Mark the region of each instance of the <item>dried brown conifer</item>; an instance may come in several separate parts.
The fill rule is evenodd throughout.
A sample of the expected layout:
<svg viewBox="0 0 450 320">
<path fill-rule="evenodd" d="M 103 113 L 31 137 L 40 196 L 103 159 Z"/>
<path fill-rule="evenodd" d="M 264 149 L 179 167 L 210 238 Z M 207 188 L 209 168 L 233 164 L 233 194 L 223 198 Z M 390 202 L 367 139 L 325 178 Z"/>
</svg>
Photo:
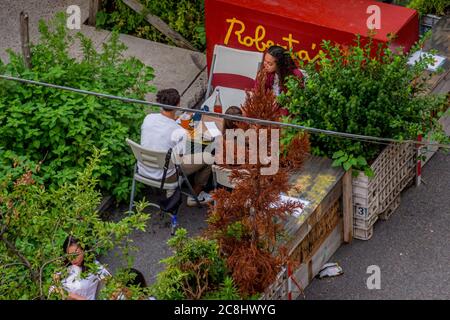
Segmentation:
<svg viewBox="0 0 450 320">
<path fill-rule="evenodd" d="M 288 181 L 290 170 L 300 168 L 309 150 L 309 143 L 308 136 L 304 134 L 299 136 L 288 146 L 281 146 L 281 150 L 270 150 L 270 143 L 258 140 L 257 145 L 257 150 L 261 147 L 260 143 L 267 143 L 268 154 L 279 151 L 281 155 L 279 171 L 271 175 L 262 175 L 261 169 L 270 165 L 261 163 L 261 159 L 257 157 L 257 162 L 252 164 L 248 163 L 251 146 L 248 140 L 245 145 L 246 163 L 238 166 L 228 164 L 223 167 L 232 168 L 231 180 L 237 184 L 233 190 L 218 189 L 214 194 L 215 206 L 210 207 L 209 213 L 207 234 L 218 240 L 223 255 L 227 260 L 227 264 L 232 273 L 233 278 L 241 293 L 245 296 L 263 292 L 275 279 L 282 266 L 287 260 L 284 249 L 278 245 L 278 237 L 283 228 L 283 223 L 290 213 L 301 206 L 295 202 L 279 202 L 280 193 L 286 193 L 290 188 Z M 249 93 L 242 109 L 245 116 L 255 118 L 276 121 L 280 120 L 280 109 L 275 96 L 270 90 L 265 91 L 265 73 L 259 73 L 257 81 L 258 85 L 256 89 Z M 268 142 L 274 129 L 279 131 L 280 127 L 240 122 L 237 126 L 243 130 L 254 129 L 258 135 L 263 128 L 268 130 Z M 224 146 L 228 142 L 224 139 Z"/>
</svg>

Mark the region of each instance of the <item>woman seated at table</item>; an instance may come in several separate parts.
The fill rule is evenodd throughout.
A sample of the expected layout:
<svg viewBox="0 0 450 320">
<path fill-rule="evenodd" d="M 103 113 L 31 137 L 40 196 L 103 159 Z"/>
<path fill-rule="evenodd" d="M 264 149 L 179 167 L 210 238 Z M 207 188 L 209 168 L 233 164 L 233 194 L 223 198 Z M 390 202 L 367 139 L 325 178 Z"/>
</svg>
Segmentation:
<svg viewBox="0 0 450 320">
<path fill-rule="evenodd" d="M 276 96 L 286 91 L 285 82 L 287 81 L 287 77 L 294 76 L 303 82 L 304 77 L 301 71 L 297 67 L 291 57 L 290 52 L 279 46 L 271 46 L 264 55 L 263 61 L 263 65 L 259 72 L 265 72 L 267 75 L 265 86 L 266 90 L 272 90 Z"/>
<path fill-rule="evenodd" d="M 239 107 L 235 106 L 229 106 L 225 113 L 227 115 L 233 115 L 242 116 L 242 111 Z M 225 119 L 224 129 L 226 130 L 229 129 L 236 129 L 238 128 L 237 123 L 240 121 L 234 121 L 229 119 Z"/>
<path fill-rule="evenodd" d="M 285 84 L 289 76 L 293 76 L 300 80 L 303 86 L 303 79 L 304 77 L 302 73 L 297 67 L 291 57 L 290 52 L 279 46 L 271 46 L 264 55 L 262 68 L 260 70 L 258 75 L 262 72 L 266 74 L 265 90 L 272 90 L 276 97 L 277 96 L 287 91 Z M 287 115 L 287 110 L 281 109 L 282 115 Z M 256 89 L 260 83 L 256 80 L 255 87 Z"/>
</svg>

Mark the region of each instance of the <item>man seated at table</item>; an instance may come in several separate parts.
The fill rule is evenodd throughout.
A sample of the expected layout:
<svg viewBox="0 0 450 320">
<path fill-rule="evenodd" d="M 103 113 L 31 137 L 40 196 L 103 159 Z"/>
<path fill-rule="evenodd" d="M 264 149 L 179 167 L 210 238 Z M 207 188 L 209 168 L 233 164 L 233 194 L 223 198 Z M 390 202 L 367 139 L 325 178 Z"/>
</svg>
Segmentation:
<svg viewBox="0 0 450 320">
<path fill-rule="evenodd" d="M 166 152 L 171 148 L 178 154 L 185 154 L 186 131 L 179 126 L 176 122 L 176 110 L 170 109 L 162 108 L 160 113 L 146 115 L 141 128 L 141 147 L 155 151 Z M 200 203 L 203 204 L 213 201 L 211 195 L 203 190 L 207 183 L 211 172 L 211 167 L 205 164 L 186 164 L 182 162 L 181 167 L 186 175 L 195 174 L 193 188 L 197 196 Z M 180 106 L 180 95 L 176 89 L 172 88 L 158 91 L 156 99 L 158 103 L 174 106 Z M 161 180 L 163 175 L 163 169 L 151 168 L 147 167 L 138 162 L 138 168 L 139 174 L 155 180 Z M 166 183 L 176 182 L 177 178 L 175 168 L 167 170 Z M 194 206 L 197 204 L 193 196 L 187 198 L 187 206 Z"/>
</svg>

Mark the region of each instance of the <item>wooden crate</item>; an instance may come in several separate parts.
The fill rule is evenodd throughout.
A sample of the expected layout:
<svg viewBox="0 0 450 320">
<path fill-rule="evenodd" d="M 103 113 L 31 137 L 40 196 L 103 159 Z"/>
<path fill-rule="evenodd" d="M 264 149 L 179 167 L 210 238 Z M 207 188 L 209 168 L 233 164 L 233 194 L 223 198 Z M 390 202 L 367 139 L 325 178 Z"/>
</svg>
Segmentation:
<svg viewBox="0 0 450 320">
<path fill-rule="evenodd" d="M 290 259 L 295 262 L 293 269 L 295 280 L 301 285 L 303 290 L 309 284 L 318 273 L 323 264 L 326 263 L 331 256 L 339 247 L 343 240 L 343 228 L 342 217 L 341 200 L 339 197 L 316 224 L 310 230 L 298 245 L 290 250 Z M 267 288 L 261 299 L 266 300 L 286 300 L 288 295 L 288 276 L 286 268 L 283 268 L 278 275 L 274 283 Z M 291 294 L 293 298 L 297 297 L 301 291 L 296 288 Z"/>
<path fill-rule="evenodd" d="M 372 219 L 373 217 L 378 215 L 378 207 L 372 206 L 368 208 L 364 206 L 356 205 L 354 205 L 353 208 L 354 210 L 353 217 L 360 220 L 365 220 L 367 221 Z"/>
<path fill-rule="evenodd" d="M 293 187 L 288 195 L 308 201 L 308 205 L 304 208 L 301 216 L 289 218 L 285 225 L 286 236 L 282 243 L 287 249 L 287 253 L 293 262 L 292 271 L 298 283 L 304 288 L 308 285 L 317 274 L 323 265 L 339 247 L 342 243 L 344 238 L 343 215 L 343 181 L 344 171 L 340 168 L 334 168 L 330 159 L 315 157 L 311 157 L 300 171 L 291 175 L 290 182 Z M 282 270 L 272 285 L 267 288 L 261 299 L 287 299 L 288 289 L 288 276 L 286 270 Z M 291 292 L 293 300 L 300 294 L 299 290 Z"/>
<path fill-rule="evenodd" d="M 343 224 L 341 218 L 338 223 L 324 241 L 311 256 L 306 259 L 303 263 L 293 270 L 293 277 L 298 284 L 302 287 L 302 291 L 293 285 L 291 294 L 293 299 L 297 299 L 302 294 L 304 289 L 312 282 L 314 278 L 319 272 L 323 265 L 327 263 L 343 242 Z M 288 279 L 287 270 L 283 269 L 278 275 L 276 280 L 265 292 L 260 299 L 263 300 L 286 300 L 288 296 Z"/>
<path fill-rule="evenodd" d="M 341 210 L 340 201 L 336 201 L 333 205 L 320 221 L 314 225 L 314 226 L 306 236 L 299 244 L 298 246 L 291 251 L 290 256 L 295 262 L 299 264 L 303 263 L 312 257 L 312 256 L 318 249 L 323 243 L 328 236 L 329 236 L 341 219 Z"/>
</svg>

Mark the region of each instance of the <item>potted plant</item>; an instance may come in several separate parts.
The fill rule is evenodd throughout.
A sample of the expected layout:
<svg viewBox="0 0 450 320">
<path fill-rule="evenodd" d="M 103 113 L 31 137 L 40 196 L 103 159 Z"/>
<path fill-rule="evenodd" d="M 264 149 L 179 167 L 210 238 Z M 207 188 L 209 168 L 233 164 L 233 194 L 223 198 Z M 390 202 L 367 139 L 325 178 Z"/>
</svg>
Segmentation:
<svg viewBox="0 0 450 320">
<path fill-rule="evenodd" d="M 413 67 L 408 65 L 409 56 L 401 52 L 393 52 L 387 47 L 375 47 L 371 41 L 363 45 L 358 38 L 356 45 L 352 46 L 335 45 L 325 40 L 322 46 L 323 51 L 317 63 L 304 66 L 309 76 L 304 87 L 299 86 L 292 78 L 288 83 L 288 92 L 280 97 L 280 102 L 291 112 L 286 122 L 332 131 L 403 140 L 416 140 L 419 135 L 425 135 L 432 131 L 436 132 L 436 141 L 444 141 L 445 137 L 436 115 L 443 111 L 444 97 L 426 94 L 426 82 L 422 79 L 424 71 L 433 58 L 426 57 Z M 360 213 L 364 226 L 360 238 L 367 240 L 372 234 L 372 227 L 378 216 L 385 212 L 392 212 L 392 207 L 398 203 L 400 193 L 412 179 L 415 173 L 414 158 L 414 144 L 408 143 L 387 145 L 355 139 L 348 139 L 321 134 L 314 134 L 310 136 L 312 153 L 317 156 L 325 156 L 333 159 L 336 166 L 341 166 L 346 170 L 353 168 L 354 177 L 353 182 L 354 187 L 353 198 L 356 212 Z M 415 51 L 421 46 L 423 39 L 411 52 Z"/>
</svg>

